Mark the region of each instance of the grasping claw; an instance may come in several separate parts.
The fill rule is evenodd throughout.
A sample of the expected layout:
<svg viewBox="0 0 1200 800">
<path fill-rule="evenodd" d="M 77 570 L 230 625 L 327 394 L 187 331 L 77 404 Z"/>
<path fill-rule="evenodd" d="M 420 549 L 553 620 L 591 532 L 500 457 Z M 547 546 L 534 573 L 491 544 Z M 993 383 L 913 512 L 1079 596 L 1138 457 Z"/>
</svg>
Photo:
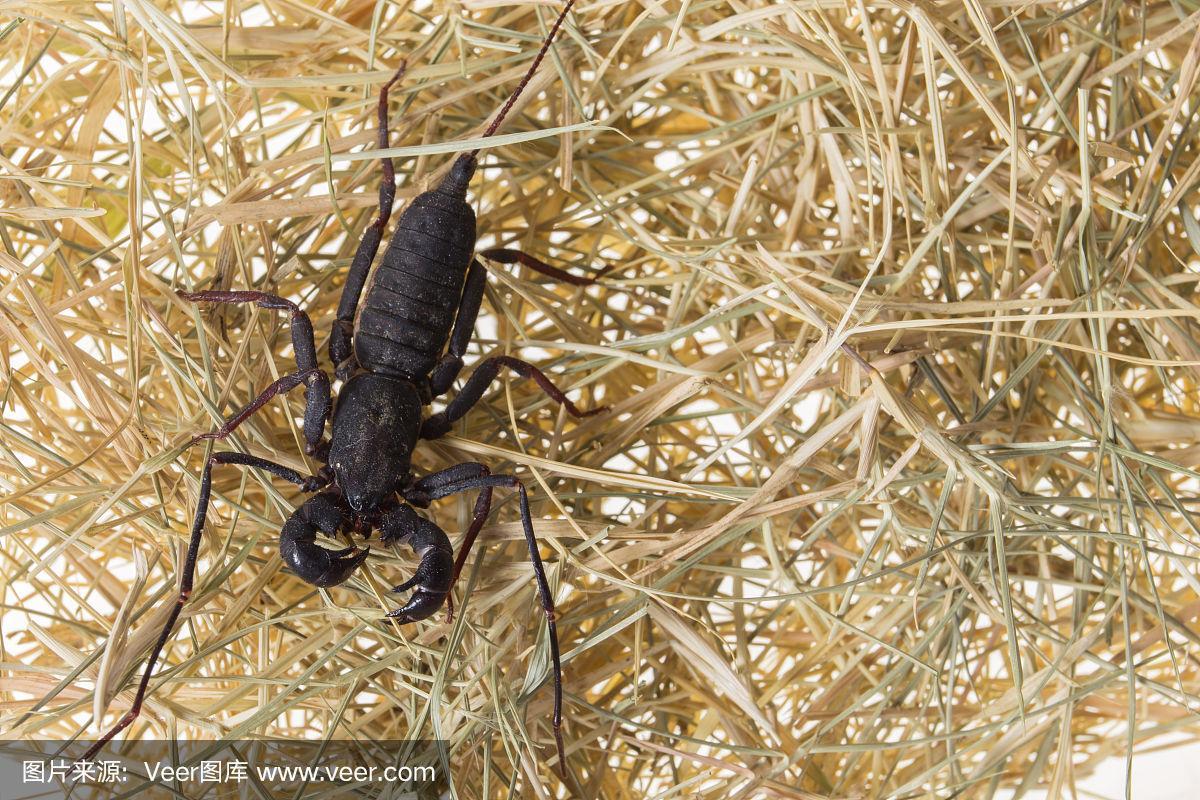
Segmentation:
<svg viewBox="0 0 1200 800">
<path fill-rule="evenodd" d="M 382 543 L 389 544 L 406 541 L 421 559 L 411 578 L 393 589 L 396 593 L 414 589 L 406 605 L 387 614 L 387 617 L 403 623 L 424 619 L 434 614 L 442 607 L 453 583 L 454 558 L 450 542 L 446 534 L 434 523 L 417 514 L 410 505 L 400 505 L 383 516 L 380 527 Z"/>
<path fill-rule="evenodd" d="M 370 549 L 347 548 L 337 551 L 329 550 L 315 543 L 317 531 L 333 536 L 347 524 L 346 515 L 338 505 L 334 493 L 323 493 L 310 498 L 286 521 L 280 536 L 280 553 L 284 563 L 305 581 L 319 587 L 331 587 L 344 582 L 367 558 Z"/>
</svg>

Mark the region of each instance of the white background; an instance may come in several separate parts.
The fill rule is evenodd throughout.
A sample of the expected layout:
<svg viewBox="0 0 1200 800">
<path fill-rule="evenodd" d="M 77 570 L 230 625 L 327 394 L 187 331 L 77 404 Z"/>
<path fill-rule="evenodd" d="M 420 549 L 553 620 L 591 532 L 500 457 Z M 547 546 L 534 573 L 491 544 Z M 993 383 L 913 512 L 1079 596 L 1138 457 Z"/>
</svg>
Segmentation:
<svg viewBox="0 0 1200 800">
<path fill-rule="evenodd" d="M 1200 796 L 1200 743 L 1192 743 L 1160 751 L 1136 752 L 1133 761 L 1133 776 L 1131 796 L 1134 800 L 1197 800 Z M 1080 800 L 1099 798 L 1106 800 L 1122 800 L 1125 796 L 1125 778 L 1126 762 L 1124 758 L 1113 758 L 1102 763 L 1092 775 L 1075 781 Z M 1023 800 L 1049 800 L 1046 791 L 1031 791 L 1023 796 Z M 997 794 L 1004 800 L 1013 796 L 1011 790 Z M 1200 719 L 1196 724 L 1200 730 Z"/>
</svg>

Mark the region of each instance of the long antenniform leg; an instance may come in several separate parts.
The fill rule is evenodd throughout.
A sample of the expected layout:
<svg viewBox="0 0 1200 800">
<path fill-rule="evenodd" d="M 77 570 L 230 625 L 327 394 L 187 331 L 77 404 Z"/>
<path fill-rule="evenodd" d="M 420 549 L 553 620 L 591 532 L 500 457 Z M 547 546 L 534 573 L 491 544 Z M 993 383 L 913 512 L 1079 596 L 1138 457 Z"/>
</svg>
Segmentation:
<svg viewBox="0 0 1200 800">
<path fill-rule="evenodd" d="M 492 487 L 514 488 L 518 491 L 521 521 L 538 588 L 541 605 L 546 618 L 551 659 L 554 677 L 553 727 L 561 775 L 566 776 L 566 758 L 561 729 L 562 721 L 562 672 L 553 598 L 538 547 L 533 527 L 527 492 L 522 482 L 515 475 L 491 475 L 483 464 L 462 464 L 434 474 L 414 484 L 412 493 L 430 501 L 473 489 L 484 489 L 476 506 L 476 518 L 472 524 L 473 535 L 478 535 L 477 525 L 481 528 L 483 520 L 477 517 L 486 494 L 489 509 Z M 452 480 L 460 474 L 469 474 L 476 473 L 474 477 Z M 456 573 L 462 564 L 456 563 Z M 475 537 L 469 532 L 472 542 Z"/>
<path fill-rule="evenodd" d="M 573 417 L 580 418 L 591 416 L 606 411 L 609 406 L 603 406 L 583 412 L 559 390 L 541 370 L 528 362 L 509 356 L 496 356 L 486 360 L 477 367 L 459 393 L 447 406 L 445 410 L 432 415 L 424 421 L 420 434 L 421 438 L 428 439 L 438 438 L 448 432 L 452 424 L 465 415 L 482 397 L 487 388 L 498 375 L 501 367 L 508 367 L 524 378 L 531 378 L 552 399 L 564 407 Z"/>
<path fill-rule="evenodd" d="M 211 471 L 215 464 L 231 464 L 266 470 L 277 477 L 290 481 L 306 492 L 313 492 L 327 484 L 328 479 L 321 476 L 305 476 L 280 464 L 246 454 L 235 452 L 213 453 L 207 462 L 201 479 L 199 497 L 181 577 L 179 594 L 159 637 L 152 649 L 131 708 L 118 723 L 91 746 L 80 760 L 89 761 L 117 734 L 132 723 L 139 715 L 157 661 L 185 604 L 192 592 L 196 563 L 211 494 Z"/>
<path fill-rule="evenodd" d="M 313 326 L 307 314 L 292 302 L 284 298 L 257 291 L 201 291 L 197 292 L 178 292 L 181 298 L 194 302 L 223 303 L 253 303 L 263 308 L 289 311 L 291 319 L 291 335 L 298 369 L 274 382 L 255 399 L 230 418 L 217 430 L 195 436 L 192 441 L 224 439 L 249 417 L 273 398 L 289 391 L 302 383 L 306 385 L 306 403 L 303 427 L 307 454 L 312 455 L 318 452 L 331 405 L 331 392 L 329 379 L 317 363 Z"/>
<path fill-rule="evenodd" d="M 383 157 L 381 161 L 383 176 L 379 189 L 379 211 L 377 217 L 364 233 L 353 259 L 339 302 L 336 319 L 329 343 L 329 353 L 338 375 L 345 378 L 343 366 L 352 355 L 353 323 L 361 295 L 392 210 L 395 194 L 395 175 L 394 164 L 391 158 Z M 394 75 L 380 90 L 377 115 L 378 119 L 377 144 L 380 150 L 387 148 L 389 125 L 387 107 L 389 89 L 406 73 L 406 63 L 402 62 Z"/>
<path fill-rule="evenodd" d="M 452 570 L 450 592 L 447 596 L 447 623 L 452 622 L 454 610 L 453 596 L 452 592 L 463 569 L 466 561 L 479 534 L 491 511 L 493 496 L 493 487 L 487 486 L 481 488 L 473 510 L 472 521 L 464 536 Z M 485 475 L 489 474 L 485 467 Z"/>
</svg>

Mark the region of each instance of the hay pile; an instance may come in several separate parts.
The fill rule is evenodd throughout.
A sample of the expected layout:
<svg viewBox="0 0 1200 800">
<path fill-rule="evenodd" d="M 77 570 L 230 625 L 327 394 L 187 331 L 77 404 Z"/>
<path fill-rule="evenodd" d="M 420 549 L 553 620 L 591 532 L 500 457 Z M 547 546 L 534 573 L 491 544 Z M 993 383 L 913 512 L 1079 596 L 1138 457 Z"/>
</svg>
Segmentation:
<svg viewBox="0 0 1200 800">
<path fill-rule="evenodd" d="M 611 415 L 574 422 L 525 381 L 503 381 L 451 436 L 420 449 L 422 472 L 472 458 L 526 477 L 557 596 L 565 657 L 570 785 L 553 774 L 546 641 L 511 499 L 486 529 L 455 619 L 399 628 L 378 623 L 414 563 L 407 549 L 380 549 L 356 579 L 326 595 L 281 570 L 274 541 L 297 493 L 257 472 L 218 471 L 197 585 L 133 736 L 447 738 L 458 796 L 987 797 L 1003 786 L 1065 793 L 1101 759 L 1196 734 L 1199 474 L 1196 159 L 1200 15 L 1193 2 L 688 2 L 660 4 L 582 2 L 475 183 L 483 246 L 510 243 L 578 271 L 616 265 L 601 286 L 578 289 L 495 264 L 472 354 L 515 353 L 543 365 L 582 407 L 611 403 Z M 205 448 L 181 449 L 291 367 L 287 320 L 254 309 L 199 310 L 175 298 L 176 288 L 267 288 L 304 303 L 324 341 L 350 257 L 376 203 L 373 93 L 402 57 L 411 65 L 391 104 L 401 201 L 428 185 L 503 102 L 554 16 L 555 4 L 190 3 L 0 3 L 0 577 L 4 602 L 0 729 L 13 737 L 92 736 L 126 709 L 146 652 L 171 601 Z M 272 403 L 225 444 L 303 470 L 299 393 Z M 435 518 L 455 535 L 466 527 L 473 497 L 438 503 Z"/>
</svg>

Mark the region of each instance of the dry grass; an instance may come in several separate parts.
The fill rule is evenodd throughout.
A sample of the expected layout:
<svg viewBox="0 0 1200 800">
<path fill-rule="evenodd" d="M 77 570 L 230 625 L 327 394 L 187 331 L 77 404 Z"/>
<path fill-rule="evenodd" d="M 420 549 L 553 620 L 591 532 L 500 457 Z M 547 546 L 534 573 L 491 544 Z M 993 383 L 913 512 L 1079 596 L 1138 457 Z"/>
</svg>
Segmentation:
<svg viewBox="0 0 1200 800">
<path fill-rule="evenodd" d="M 281 570 L 274 540 L 297 495 L 257 472 L 219 471 L 197 585 L 134 736 L 440 736 L 449 740 L 457 797 L 989 797 L 1005 786 L 1063 795 L 1101 759 L 1197 733 L 1200 446 L 1196 101 L 1200 32 L 1197 2 L 918 2 L 875 0 L 643 4 L 582 2 L 523 105 L 475 186 L 483 241 L 511 242 L 579 269 L 618 264 L 602 286 L 581 290 L 495 267 L 473 353 L 517 352 L 542 364 L 584 405 L 613 403 L 613 414 L 574 423 L 522 381 L 504 382 L 451 437 L 420 450 L 421 471 L 476 457 L 528 477 L 561 614 L 572 784 L 561 784 L 551 767 L 546 643 L 511 501 L 503 505 L 470 569 L 465 614 L 399 629 L 378 622 L 413 563 L 408 550 L 381 550 L 347 586 L 322 594 Z M 182 287 L 267 287 L 304 302 L 324 339 L 354 245 L 372 213 L 379 171 L 370 148 L 374 91 L 402 56 L 412 65 L 392 104 L 402 200 L 427 184 L 500 105 L 553 17 L 554 4 L 182 3 L 129 0 L 115 4 L 0 1 L 0 574 L 4 601 L 0 725 L 10 737 L 93 735 L 123 711 L 173 592 L 204 448 L 180 449 L 291 366 L 286 321 L 259 310 L 199 311 L 173 296 Z M 302 468 L 298 394 L 266 408 L 227 445 Z M 472 499 L 435 509 L 448 531 L 463 530 Z M 847 342 L 878 370 L 861 369 Z"/>
</svg>

